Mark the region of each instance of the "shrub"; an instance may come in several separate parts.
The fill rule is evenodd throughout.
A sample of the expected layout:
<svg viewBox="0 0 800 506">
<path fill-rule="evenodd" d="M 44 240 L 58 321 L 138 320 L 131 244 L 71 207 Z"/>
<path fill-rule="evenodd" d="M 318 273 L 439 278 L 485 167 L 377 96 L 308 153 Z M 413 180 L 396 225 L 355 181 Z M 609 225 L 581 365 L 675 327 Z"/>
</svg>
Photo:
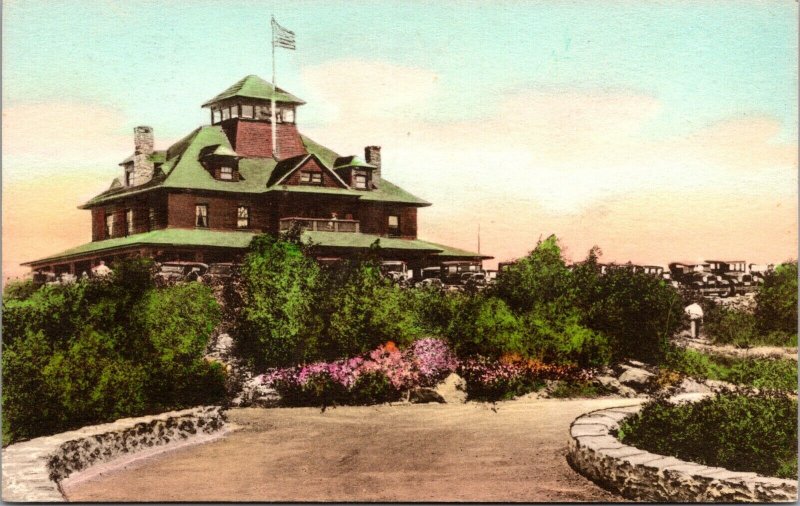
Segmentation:
<svg viewBox="0 0 800 506">
<path fill-rule="evenodd" d="M 319 298 L 320 270 L 318 264 L 304 253 L 304 247 L 299 243 L 277 239 L 265 234 L 254 238 L 242 268 L 242 277 L 245 293 L 240 322 L 236 333 L 239 352 L 260 367 L 269 366 L 284 366 L 313 360 L 318 357 L 317 338 L 322 328 L 322 314 L 316 309 Z"/>
<path fill-rule="evenodd" d="M 789 391 L 797 390 L 798 374 L 797 362 L 793 360 L 773 359 L 735 358 L 708 355 L 689 349 L 673 348 L 669 352 L 664 363 L 666 368 L 695 378 L 719 380 L 764 389 L 775 389 Z"/>
<path fill-rule="evenodd" d="M 645 450 L 711 466 L 718 466 L 735 471 L 754 472 L 769 476 L 797 479 L 797 400 L 784 395 L 763 393 L 758 395 L 718 394 L 695 403 L 674 405 L 662 398 L 648 402 L 638 414 L 622 422 L 618 434 L 623 442 Z"/>
<path fill-rule="evenodd" d="M 662 359 L 667 350 L 668 338 L 674 334 L 684 323 L 682 300 L 679 293 L 659 279 L 647 274 L 635 272 L 624 267 L 611 267 L 608 272 L 597 280 L 593 300 L 584 321 L 588 327 L 609 337 L 611 341 L 612 358 L 616 361 L 632 358 L 655 364 Z"/>
<path fill-rule="evenodd" d="M 203 359 L 205 344 L 218 318 L 218 309 L 209 289 L 199 284 L 184 285 L 158 290 L 151 284 L 149 262 L 131 261 L 115 265 L 115 274 L 106 279 L 82 280 L 70 285 L 45 285 L 25 299 L 8 299 L 3 302 L 2 406 L 4 443 L 69 429 L 82 425 L 222 400 L 224 395 L 224 374 L 219 364 L 209 364 Z"/>
<path fill-rule="evenodd" d="M 756 295 L 756 305 L 755 316 L 757 329 L 763 334 L 777 332 L 787 336 L 786 341 L 797 342 L 798 300 L 797 296 L 798 290 L 798 269 L 797 262 L 788 262 L 778 266 L 775 271 L 768 274 L 765 278 L 764 283 L 759 289 Z"/>
<path fill-rule="evenodd" d="M 407 306 L 404 290 L 381 275 L 379 263 L 368 255 L 327 268 L 321 288 L 322 296 L 317 310 L 328 316 L 325 320 L 319 341 L 319 352 L 316 358 L 328 360 L 362 354 L 389 340 L 405 345 L 421 334 L 414 315 Z"/>
<path fill-rule="evenodd" d="M 538 243 L 535 249 L 502 272 L 495 283 L 494 292 L 507 303 L 509 307 L 518 313 L 524 313 L 544 304 L 572 305 L 572 275 L 562 257 L 562 253 L 556 236 L 552 235 L 545 240 Z"/>
<path fill-rule="evenodd" d="M 29 279 L 27 280 L 15 280 L 7 282 L 3 288 L 3 300 L 15 299 L 16 300 L 24 300 L 30 297 L 39 287 L 39 286 Z"/>
<path fill-rule="evenodd" d="M 720 344 L 730 344 L 740 347 L 749 347 L 759 342 L 756 327 L 756 319 L 753 314 L 745 311 L 727 308 L 715 305 L 707 308 L 704 312 L 703 322 L 705 327 L 705 332 L 713 342 Z"/>
<path fill-rule="evenodd" d="M 582 325 L 577 314 L 565 315 L 549 315 L 545 312 L 535 311 L 528 314 L 523 321 L 526 329 L 525 336 L 522 340 L 524 353 L 529 357 L 535 357 L 545 362 L 561 364 L 571 364 L 586 368 L 597 367 L 607 364 L 611 356 L 611 350 L 609 340 L 602 334 L 596 332 Z"/>
<path fill-rule="evenodd" d="M 502 299 L 496 297 L 477 295 L 460 295 L 457 300 L 456 308 L 447 331 L 448 340 L 456 353 L 461 357 L 480 355 L 489 356 L 497 358 L 504 353 L 522 352 L 523 327 L 519 320 Z"/>
</svg>

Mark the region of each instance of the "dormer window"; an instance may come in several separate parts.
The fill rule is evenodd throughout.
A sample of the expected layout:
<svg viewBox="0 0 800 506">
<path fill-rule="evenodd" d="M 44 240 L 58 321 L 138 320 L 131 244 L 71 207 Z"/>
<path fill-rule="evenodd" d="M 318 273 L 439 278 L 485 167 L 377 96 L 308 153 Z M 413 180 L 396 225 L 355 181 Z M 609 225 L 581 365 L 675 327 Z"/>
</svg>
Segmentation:
<svg viewBox="0 0 800 506">
<path fill-rule="evenodd" d="M 133 171 L 131 170 L 126 170 L 125 173 L 125 186 L 132 186 L 133 178 Z"/>
<path fill-rule="evenodd" d="M 318 172 L 309 172 L 303 171 L 300 175 L 300 182 L 303 184 L 322 185 L 322 174 Z"/>
<path fill-rule="evenodd" d="M 224 166 L 220 168 L 220 179 L 223 180 L 233 180 L 233 168 L 231 167 Z"/>
<path fill-rule="evenodd" d="M 367 184 L 368 180 L 366 172 L 362 171 L 353 171 L 353 187 L 357 189 L 367 189 Z"/>
</svg>

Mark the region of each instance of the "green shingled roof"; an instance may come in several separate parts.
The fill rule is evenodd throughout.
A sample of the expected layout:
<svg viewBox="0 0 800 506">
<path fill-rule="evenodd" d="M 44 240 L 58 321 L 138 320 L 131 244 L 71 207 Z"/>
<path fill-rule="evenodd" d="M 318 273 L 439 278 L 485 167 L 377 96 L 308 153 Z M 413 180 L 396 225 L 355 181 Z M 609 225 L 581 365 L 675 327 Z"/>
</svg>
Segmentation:
<svg viewBox="0 0 800 506">
<path fill-rule="evenodd" d="M 336 194 L 356 197 L 366 201 L 394 202 L 422 206 L 431 205 L 382 178 L 375 189 L 368 191 L 307 186 L 269 185 L 276 180 L 272 176 L 278 162 L 271 158 L 240 158 L 239 163 L 239 172 L 241 176 L 240 181 L 222 181 L 215 179 L 212 175 L 200 162 L 201 152 L 215 145 L 215 150 L 234 152 L 226 134 L 219 125 L 200 127 L 174 144 L 162 156 L 166 159 L 161 168 L 164 175 L 142 185 L 131 187 L 116 187 L 103 192 L 80 207 L 87 208 L 117 199 L 123 196 L 133 195 L 159 188 L 173 188 L 242 193 L 260 193 L 274 191 L 286 191 L 300 193 L 315 193 Z M 330 168 L 340 156 L 333 151 L 304 136 L 300 136 L 308 153 L 315 155 L 325 165 Z"/>
<path fill-rule="evenodd" d="M 128 236 L 91 242 L 69 249 L 58 254 L 22 264 L 27 265 L 63 259 L 67 259 L 71 257 L 131 246 L 160 245 L 195 246 L 205 246 L 235 248 L 247 248 L 255 234 L 249 232 L 167 228 Z"/>
<path fill-rule="evenodd" d="M 419 240 L 417 241 L 442 251 L 440 251 L 436 256 L 440 256 L 470 258 L 475 258 L 490 259 L 495 257 L 480 254 L 461 249 L 426 241 Z"/>
<path fill-rule="evenodd" d="M 256 234 L 251 232 L 168 228 L 128 236 L 87 243 L 47 257 L 22 264 L 27 265 L 70 259 L 79 256 L 128 247 L 151 246 L 189 246 L 246 249 Z M 301 238 L 305 242 L 324 247 L 367 249 L 378 239 L 381 248 L 391 250 L 416 251 L 440 256 L 474 258 L 482 257 L 478 254 L 425 241 L 384 237 L 372 234 L 316 231 L 304 231 Z M 486 255 L 481 258 L 491 258 Z"/>
<path fill-rule="evenodd" d="M 300 104 L 305 104 L 305 102 L 297 97 L 287 92 L 279 87 L 275 88 L 272 84 L 255 75 L 248 75 L 202 105 L 207 107 L 215 103 L 229 98 L 238 97 L 242 97 L 269 100 L 273 99 L 277 102 Z"/>
</svg>

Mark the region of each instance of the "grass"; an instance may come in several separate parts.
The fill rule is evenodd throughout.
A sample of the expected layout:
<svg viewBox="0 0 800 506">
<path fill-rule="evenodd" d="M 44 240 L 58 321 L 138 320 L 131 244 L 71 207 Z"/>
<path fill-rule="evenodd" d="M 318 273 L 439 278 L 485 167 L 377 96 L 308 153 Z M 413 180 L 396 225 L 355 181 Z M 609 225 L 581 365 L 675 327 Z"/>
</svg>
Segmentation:
<svg viewBox="0 0 800 506">
<path fill-rule="evenodd" d="M 705 354 L 689 349 L 673 348 L 668 354 L 664 365 L 665 369 L 681 373 L 694 378 L 717 380 L 763 389 L 773 389 L 789 391 L 796 391 L 798 382 L 798 370 L 796 361 L 784 359 L 767 359 L 723 357 Z"/>
</svg>

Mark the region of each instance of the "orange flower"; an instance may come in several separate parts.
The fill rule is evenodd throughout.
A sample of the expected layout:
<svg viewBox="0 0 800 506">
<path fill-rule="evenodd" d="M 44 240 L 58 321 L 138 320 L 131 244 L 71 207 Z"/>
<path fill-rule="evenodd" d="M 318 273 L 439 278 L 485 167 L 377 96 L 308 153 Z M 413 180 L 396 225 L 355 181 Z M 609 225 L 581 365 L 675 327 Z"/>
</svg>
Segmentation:
<svg viewBox="0 0 800 506">
<path fill-rule="evenodd" d="M 392 352 L 398 351 L 398 349 L 393 341 L 388 341 L 384 347 L 386 351 L 391 353 Z"/>
</svg>

